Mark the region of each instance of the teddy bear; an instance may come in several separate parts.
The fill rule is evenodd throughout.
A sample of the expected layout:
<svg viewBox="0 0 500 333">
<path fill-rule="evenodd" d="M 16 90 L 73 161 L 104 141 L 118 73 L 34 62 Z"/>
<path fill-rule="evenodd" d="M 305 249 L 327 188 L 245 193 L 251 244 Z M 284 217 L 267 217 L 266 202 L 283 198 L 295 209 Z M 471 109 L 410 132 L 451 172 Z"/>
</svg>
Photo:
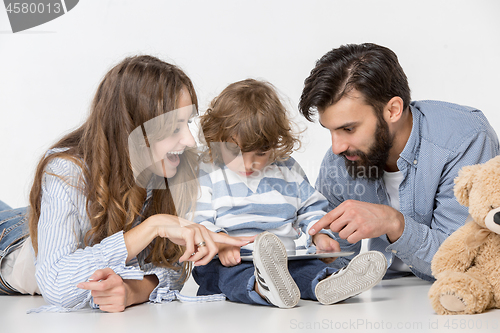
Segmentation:
<svg viewBox="0 0 500 333">
<path fill-rule="evenodd" d="M 463 167 L 455 179 L 454 194 L 460 204 L 468 207 L 469 215 L 465 224 L 449 236 L 442 244 L 433 258 L 431 266 L 432 273 L 436 279 L 429 291 L 429 297 L 433 308 L 437 314 L 471 314 L 480 313 L 492 308 L 500 308 L 500 156 L 496 156 L 485 163 Z"/>
</svg>

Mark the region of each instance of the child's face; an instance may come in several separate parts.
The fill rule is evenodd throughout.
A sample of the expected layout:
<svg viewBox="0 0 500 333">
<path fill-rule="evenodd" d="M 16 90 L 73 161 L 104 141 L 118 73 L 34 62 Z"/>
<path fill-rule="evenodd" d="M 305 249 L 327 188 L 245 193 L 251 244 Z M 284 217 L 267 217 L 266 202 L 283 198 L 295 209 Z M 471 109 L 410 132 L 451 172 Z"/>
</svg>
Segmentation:
<svg viewBox="0 0 500 333">
<path fill-rule="evenodd" d="M 271 151 L 254 151 L 242 153 L 238 145 L 232 142 L 221 143 L 221 152 L 224 163 L 230 170 L 244 177 L 248 177 L 261 170 L 268 165 L 271 153 Z"/>
</svg>

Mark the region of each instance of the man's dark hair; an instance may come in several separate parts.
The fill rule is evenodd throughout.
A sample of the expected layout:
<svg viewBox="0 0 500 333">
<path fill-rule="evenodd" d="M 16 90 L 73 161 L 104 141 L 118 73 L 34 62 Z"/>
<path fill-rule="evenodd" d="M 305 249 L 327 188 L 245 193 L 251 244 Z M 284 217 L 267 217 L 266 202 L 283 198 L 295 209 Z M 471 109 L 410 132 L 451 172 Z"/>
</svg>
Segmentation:
<svg viewBox="0 0 500 333">
<path fill-rule="evenodd" d="M 396 54 L 388 48 L 370 43 L 363 44 L 348 44 L 332 50 L 327 53 L 319 60 L 304 83 L 304 87 L 299 104 L 299 110 L 310 122 L 315 111 L 321 112 L 331 105 L 337 102 L 345 95 L 354 89 L 362 94 L 367 104 L 373 106 L 376 112 L 380 112 L 390 99 L 396 96 L 401 97 L 404 103 L 404 111 L 408 108 L 411 99 L 410 90 L 406 76 L 398 61 Z"/>
</svg>

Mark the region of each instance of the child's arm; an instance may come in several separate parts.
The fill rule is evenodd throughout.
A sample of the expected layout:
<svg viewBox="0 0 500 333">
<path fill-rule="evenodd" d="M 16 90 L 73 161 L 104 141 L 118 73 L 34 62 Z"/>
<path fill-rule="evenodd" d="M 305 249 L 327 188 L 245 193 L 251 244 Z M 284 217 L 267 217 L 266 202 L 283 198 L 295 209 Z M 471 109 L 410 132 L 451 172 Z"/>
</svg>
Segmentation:
<svg viewBox="0 0 500 333">
<path fill-rule="evenodd" d="M 217 212 L 213 207 L 212 201 L 214 197 L 212 180 L 210 175 L 213 170 L 211 170 L 209 165 L 202 164 L 200 168 L 199 182 L 200 186 L 200 193 L 197 202 L 196 210 L 194 213 L 194 222 L 204 225 L 205 227 L 218 235 L 229 237 L 224 229 L 221 228 L 216 225 L 217 217 Z M 218 250 L 218 255 L 222 265 L 227 267 L 234 266 L 240 263 L 241 260 L 240 255 L 240 246 L 236 246 L 228 244 L 216 243 Z"/>
<path fill-rule="evenodd" d="M 240 254 L 240 247 L 226 244 L 218 243 L 218 256 L 220 261 L 223 266 L 229 267 L 238 265 L 241 261 Z"/>
<path fill-rule="evenodd" d="M 326 234 L 320 233 L 313 235 L 312 240 L 313 244 L 315 245 L 317 250 L 316 252 L 318 253 L 339 252 L 340 252 L 340 246 L 338 242 Z"/>
<path fill-rule="evenodd" d="M 216 243 L 218 250 L 218 255 L 219 259 L 224 266 L 229 267 L 237 265 L 241 262 L 240 252 L 241 246 L 237 246 L 233 245 L 229 242 L 225 243 Z M 238 237 L 231 237 L 224 233 L 218 233 L 223 239 L 227 238 L 231 238 L 239 241 L 243 241 L 247 244 L 253 242 L 256 236 Z"/>
<path fill-rule="evenodd" d="M 339 252 L 340 252 L 340 246 L 338 242 L 326 234 L 321 233 L 317 233 L 319 234 L 315 234 L 312 238 L 312 241 L 316 247 L 316 253 Z M 321 260 L 325 262 L 325 263 L 329 263 L 334 261 L 337 258 L 333 257 L 335 258 L 325 258 Z"/>
<path fill-rule="evenodd" d="M 199 180 L 200 190 L 198 196 L 195 210 L 193 214 L 193 221 L 204 226 L 209 230 L 216 233 L 225 232 L 224 229 L 216 225 L 217 217 L 217 211 L 213 205 L 214 195 L 215 197 L 211 175 L 211 166 L 201 163 L 199 174 Z"/>
</svg>

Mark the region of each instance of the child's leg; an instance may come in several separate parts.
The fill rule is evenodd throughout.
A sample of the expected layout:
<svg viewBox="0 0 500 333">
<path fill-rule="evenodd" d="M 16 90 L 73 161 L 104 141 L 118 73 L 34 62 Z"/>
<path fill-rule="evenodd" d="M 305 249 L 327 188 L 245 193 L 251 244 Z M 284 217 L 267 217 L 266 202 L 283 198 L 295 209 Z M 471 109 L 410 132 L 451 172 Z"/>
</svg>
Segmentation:
<svg viewBox="0 0 500 333">
<path fill-rule="evenodd" d="M 254 289 L 255 282 L 254 271 L 254 265 L 250 262 L 243 262 L 238 265 L 230 267 L 223 266 L 218 259 L 214 259 L 208 265 L 195 267 L 193 271 L 193 277 L 199 286 L 197 295 L 225 294 L 228 300 L 243 303 L 250 304 L 271 305 L 260 297 Z"/>
<path fill-rule="evenodd" d="M 300 291 L 289 272 L 288 267 L 287 255 L 285 247 L 277 236 L 266 231 L 258 235 L 254 241 L 253 260 L 255 266 L 256 286 L 260 295 L 270 303 L 281 308 L 292 308 L 300 301 Z"/>
<path fill-rule="evenodd" d="M 322 261 L 318 259 L 310 259 L 306 260 L 290 260 L 288 263 L 288 268 L 291 275 L 300 290 L 301 298 L 304 299 L 317 300 L 315 293 L 315 288 L 319 281 L 331 275 L 337 271 L 337 269 L 330 267 Z"/>
<path fill-rule="evenodd" d="M 381 281 L 387 270 L 387 261 L 385 257 L 381 252 L 375 251 L 368 251 L 360 254 L 351 260 L 349 264 L 328 277 L 321 280 L 315 285 L 315 294 L 319 302 L 323 304 L 333 304 L 341 301 L 370 289 Z"/>
</svg>

